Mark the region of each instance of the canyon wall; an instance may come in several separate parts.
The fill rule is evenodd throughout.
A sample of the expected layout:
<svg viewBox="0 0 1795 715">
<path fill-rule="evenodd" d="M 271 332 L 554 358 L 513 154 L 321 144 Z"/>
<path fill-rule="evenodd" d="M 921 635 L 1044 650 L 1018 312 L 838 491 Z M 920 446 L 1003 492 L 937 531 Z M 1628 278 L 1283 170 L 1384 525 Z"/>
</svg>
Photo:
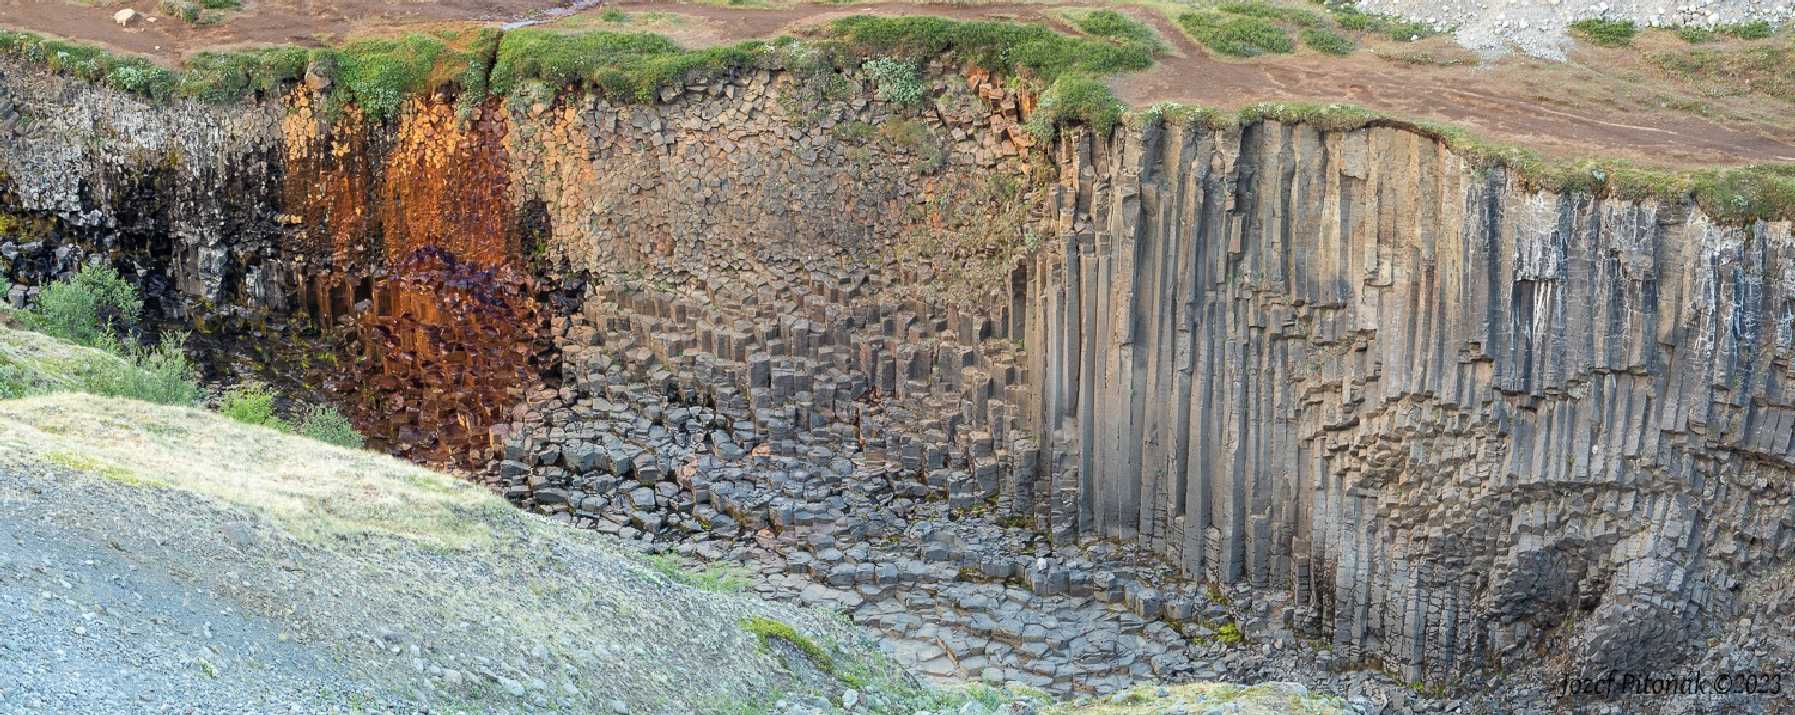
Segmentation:
<svg viewBox="0 0 1795 715">
<path fill-rule="evenodd" d="M 1061 147 L 1055 250 L 1037 253 L 1030 270 L 1030 372 L 1039 376 L 1038 423 L 1053 467 L 1040 473 L 1055 520 L 1076 520 L 1079 533 L 1143 542 L 1198 577 L 1291 590 L 1298 621 L 1343 649 L 1397 665 L 1413 678 L 1506 658 L 1540 642 L 1539 632 L 1572 620 L 1561 651 L 1586 668 L 1646 668 L 1732 612 L 1741 583 L 1789 558 L 1795 430 L 1791 359 L 1795 344 L 1795 245 L 1788 223 L 1718 226 L 1690 207 L 1529 192 L 1504 171 L 1476 171 L 1431 139 L 1391 127 L 1338 133 L 1264 122 L 1235 135 L 1156 125 L 1101 143 Z"/>
<path fill-rule="evenodd" d="M 1188 579 L 1241 583 L 1289 594 L 1296 628 L 1413 680 L 1443 678 L 1558 645 L 1580 668 L 1639 666 L 1735 612 L 1741 585 L 1788 560 L 1795 407 L 1789 388 L 1795 324 L 1795 243 L 1788 224 L 1716 225 L 1690 206 L 1534 192 L 1504 170 L 1477 170 L 1430 138 L 1395 126 L 1331 132 L 1268 121 L 1225 132 L 1150 119 L 1100 139 L 1078 129 L 1041 148 L 1019 129 L 1029 101 L 977 74 L 942 76 L 920 112 L 875 100 L 866 77 L 768 68 L 668 89 L 654 106 L 619 105 L 579 94 L 548 102 L 415 100 L 390 124 L 328 116 L 305 91 L 239 108 L 158 107 L 16 67 L 1 65 L 0 206 L 13 227 L 0 246 L 16 303 L 81 260 L 111 260 L 144 285 L 164 326 L 188 326 L 213 373 L 269 379 L 303 395 L 340 401 L 385 450 L 473 467 L 516 501 L 589 527 L 610 507 L 646 508 L 618 479 L 667 486 L 632 523 L 646 531 L 711 528 L 721 515 L 778 528 L 836 518 L 841 502 L 817 484 L 877 483 L 1040 531 L 1062 550 L 1097 537 L 1148 548 Z M 1000 564 L 994 572 L 1052 585 L 1053 575 Z M 1062 573 L 1060 588 L 1094 588 Z M 699 424 L 685 405 L 715 412 Z"/>
</svg>

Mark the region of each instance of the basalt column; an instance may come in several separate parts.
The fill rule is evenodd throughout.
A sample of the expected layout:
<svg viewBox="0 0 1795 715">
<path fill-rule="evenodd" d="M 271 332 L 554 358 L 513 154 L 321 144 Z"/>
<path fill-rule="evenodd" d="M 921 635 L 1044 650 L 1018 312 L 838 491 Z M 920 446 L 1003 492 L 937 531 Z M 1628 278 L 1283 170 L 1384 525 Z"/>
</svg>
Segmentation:
<svg viewBox="0 0 1795 715">
<path fill-rule="evenodd" d="M 324 380 L 383 449 L 423 461 L 481 464 L 488 458 L 488 429 L 522 396 L 541 329 L 517 211 L 511 206 L 504 123 L 499 113 L 480 109 L 459 113 L 452 104 L 411 102 L 389 132 L 373 133 L 366 122 L 340 120 L 325 128 L 306 97 L 286 122 L 289 143 L 288 204 L 304 212 L 290 220 L 303 227 L 303 243 L 320 264 L 308 273 L 307 303 L 343 348 Z"/>
<path fill-rule="evenodd" d="M 1039 366 L 1044 469 L 1058 525 L 1074 520 L 1079 534 L 1142 542 L 1182 565 L 1189 576 L 1291 591 L 1299 624 L 1344 652 L 1387 664 L 1411 680 L 1439 678 L 1553 642 L 1586 669 L 1641 667 L 1735 610 L 1735 588 L 1791 556 L 1795 459 L 1795 242 L 1786 223 L 1719 226 L 1691 206 L 1534 192 L 1503 170 L 1478 170 L 1426 135 L 1389 127 L 1335 132 L 1265 122 L 1234 133 L 1161 124 L 1061 146 L 1057 242 L 1036 256 L 1028 343 Z"/>
</svg>

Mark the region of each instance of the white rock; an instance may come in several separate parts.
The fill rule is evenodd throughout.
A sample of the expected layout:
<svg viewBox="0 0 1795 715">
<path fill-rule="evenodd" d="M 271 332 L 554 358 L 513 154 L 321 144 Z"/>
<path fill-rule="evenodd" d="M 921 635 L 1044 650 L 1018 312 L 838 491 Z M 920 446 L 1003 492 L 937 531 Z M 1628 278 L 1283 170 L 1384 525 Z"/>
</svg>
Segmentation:
<svg viewBox="0 0 1795 715">
<path fill-rule="evenodd" d="M 141 19 L 142 15 L 133 9 L 127 8 L 114 13 L 113 18 L 114 22 L 123 27 L 130 27 Z"/>
</svg>

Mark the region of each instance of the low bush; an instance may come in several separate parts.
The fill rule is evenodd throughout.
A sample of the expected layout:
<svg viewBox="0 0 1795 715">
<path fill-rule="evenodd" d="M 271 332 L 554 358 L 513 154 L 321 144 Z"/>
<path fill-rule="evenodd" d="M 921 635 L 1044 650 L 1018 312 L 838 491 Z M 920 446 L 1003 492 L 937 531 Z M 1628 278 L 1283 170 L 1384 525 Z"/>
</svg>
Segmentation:
<svg viewBox="0 0 1795 715">
<path fill-rule="evenodd" d="M 227 390 L 221 398 L 218 411 L 225 416 L 242 423 L 269 427 L 284 430 L 288 427 L 286 421 L 279 417 L 275 412 L 276 393 L 267 385 L 255 382 L 237 385 Z"/>
<path fill-rule="evenodd" d="M 1220 11 L 1230 14 L 1282 21 L 1294 24 L 1300 27 L 1313 28 L 1325 27 L 1328 23 L 1322 16 L 1307 10 L 1273 5 L 1265 2 L 1249 1 L 1247 2 L 1225 2 L 1215 7 Z"/>
<path fill-rule="evenodd" d="M 1713 31 L 1707 28 L 1696 26 L 1676 28 L 1676 34 L 1685 41 L 1692 44 L 1700 44 L 1712 41 L 1715 35 Z"/>
<path fill-rule="evenodd" d="M 166 333 L 157 345 L 151 348 L 136 348 L 126 351 L 123 362 L 106 363 L 87 377 L 83 391 L 104 395 L 130 398 L 159 404 L 187 406 L 197 404 L 201 394 L 196 371 L 187 359 L 184 350 L 186 333 Z"/>
<path fill-rule="evenodd" d="M 738 69 L 751 65 L 766 43 L 752 41 L 734 45 L 687 51 L 664 36 L 647 33 L 580 32 L 571 33 L 542 28 L 525 28 L 507 32 L 500 42 L 491 75 L 491 92 L 507 96 L 534 80 L 557 87 L 582 86 L 593 88 L 615 101 L 653 101 L 661 87 L 683 80 L 690 74 Z"/>
<path fill-rule="evenodd" d="M 1607 47 L 1620 47 L 1630 45 L 1638 30 L 1634 22 L 1630 20 L 1612 20 L 1591 18 L 1573 22 L 1569 27 L 1572 34 L 1596 45 Z"/>
<path fill-rule="evenodd" d="M 1090 36 L 1138 44 L 1160 50 L 1164 48 L 1155 31 L 1145 25 L 1122 13 L 1112 10 L 1098 10 L 1087 13 L 1076 19 L 1075 24 L 1079 30 Z"/>
<path fill-rule="evenodd" d="M 1355 48 L 1355 44 L 1352 40 L 1332 31 L 1318 28 L 1307 28 L 1302 31 L 1300 35 L 1304 45 L 1321 53 L 1339 56 L 1350 54 Z"/>
<path fill-rule="evenodd" d="M 1350 4 L 1331 5 L 1328 10 L 1342 29 L 1380 35 L 1395 41 L 1406 42 L 1430 37 L 1438 33 L 1430 24 L 1409 20 L 1395 16 L 1364 12 Z"/>
<path fill-rule="evenodd" d="M 1101 80 L 1081 75 L 1067 75 L 1058 79 L 1039 96 L 1034 114 L 1030 117 L 1026 128 L 1040 141 L 1051 141 L 1056 137 L 1061 126 L 1074 121 L 1083 123 L 1101 136 L 1108 133 L 1120 119 L 1125 108 Z"/>
<path fill-rule="evenodd" d="M 1023 74 L 1043 84 L 1050 84 L 1064 74 L 1104 75 L 1147 68 L 1152 64 L 1156 47 L 1128 37 L 1151 31 L 1142 26 L 1137 30 L 1105 29 L 1110 35 L 1083 38 L 1064 35 L 1038 25 L 991 21 L 959 21 L 927 16 L 886 17 L 856 16 L 838 20 L 831 25 L 830 36 L 839 49 L 860 57 L 893 56 L 915 61 L 949 55 L 994 73 Z M 1098 24 L 1139 24 L 1119 14 Z"/>
<path fill-rule="evenodd" d="M 1721 25 L 1715 28 L 1716 32 L 1734 37 L 1739 39 L 1750 40 L 1766 39 L 1772 36 L 1775 29 L 1769 21 L 1754 21 L 1752 22 Z"/>
<path fill-rule="evenodd" d="M 890 58 L 874 58 L 863 63 L 862 67 L 870 76 L 875 86 L 876 96 L 883 100 L 906 104 L 919 103 L 923 96 L 923 85 L 916 66 L 912 63 Z"/>
<path fill-rule="evenodd" d="M 1262 17 L 1238 15 L 1228 15 L 1205 11 L 1197 11 L 1180 14 L 1176 21 L 1196 40 L 1217 53 L 1237 57 L 1251 57 L 1266 54 L 1290 53 L 1296 46 L 1286 31 L 1272 21 Z"/>
<path fill-rule="evenodd" d="M 25 324 L 32 329 L 79 345 L 117 351 L 135 327 L 142 304 L 135 288 L 110 265 L 86 266 L 68 279 L 52 283 L 41 290 L 37 303 L 24 317 Z"/>
<path fill-rule="evenodd" d="M 338 410 L 331 406 L 313 405 L 301 411 L 296 427 L 296 432 L 301 435 L 318 441 L 342 447 L 359 449 L 365 445 L 365 438 Z"/>
</svg>

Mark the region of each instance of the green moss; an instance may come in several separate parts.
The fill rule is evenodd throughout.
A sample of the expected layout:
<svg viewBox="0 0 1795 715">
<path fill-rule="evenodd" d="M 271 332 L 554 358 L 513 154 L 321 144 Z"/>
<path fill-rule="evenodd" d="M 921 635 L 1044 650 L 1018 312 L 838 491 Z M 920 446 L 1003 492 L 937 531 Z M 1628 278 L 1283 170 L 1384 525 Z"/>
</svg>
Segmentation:
<svg viewBox="0 0 1795 715">
<path fill-rule="evenodd" d="M 1271 20 L 1253 16 L 1229 15 L 1206 11 L 1182 13 L 1177 18 L 1178 24 L 1196 40 L 1217 53 L 1237 57 L 1251 57 L 1266 54 L 1290 53 L 1296 46 L 1286 31 Z"/>
<path fill-rule="evenodd" d="M 819 670 L 832 675 L 835 669 L 833 657 L 813 641 L 795 630 L 792 626 L 778 620 L 761 616 L 755 616 L 742 620 L 742 626 L 750 633 L 757 636 L 764 642 L 775 640 L 783 641 L 806 655 Z"/>
<path fill-rule="evenodd" d="M 1573 35 L 1597 45 L 1608 47 L 1620 47 L 1630 45 L 1639 30 L 1632 20 L 1612 20 L 1591 18 L 1574 22 L 1568 27 Z"/>
<path fill-rule="evenodd" d="M 1350 54 L 1355 48 L 1355 42 L 1337 33 L 1325 29 L 1315 28 L 1307 28 L 1302 31 L 1300 36 L 1304 45 L 1321 53 L 1339 56 Z"/>
</svg>

